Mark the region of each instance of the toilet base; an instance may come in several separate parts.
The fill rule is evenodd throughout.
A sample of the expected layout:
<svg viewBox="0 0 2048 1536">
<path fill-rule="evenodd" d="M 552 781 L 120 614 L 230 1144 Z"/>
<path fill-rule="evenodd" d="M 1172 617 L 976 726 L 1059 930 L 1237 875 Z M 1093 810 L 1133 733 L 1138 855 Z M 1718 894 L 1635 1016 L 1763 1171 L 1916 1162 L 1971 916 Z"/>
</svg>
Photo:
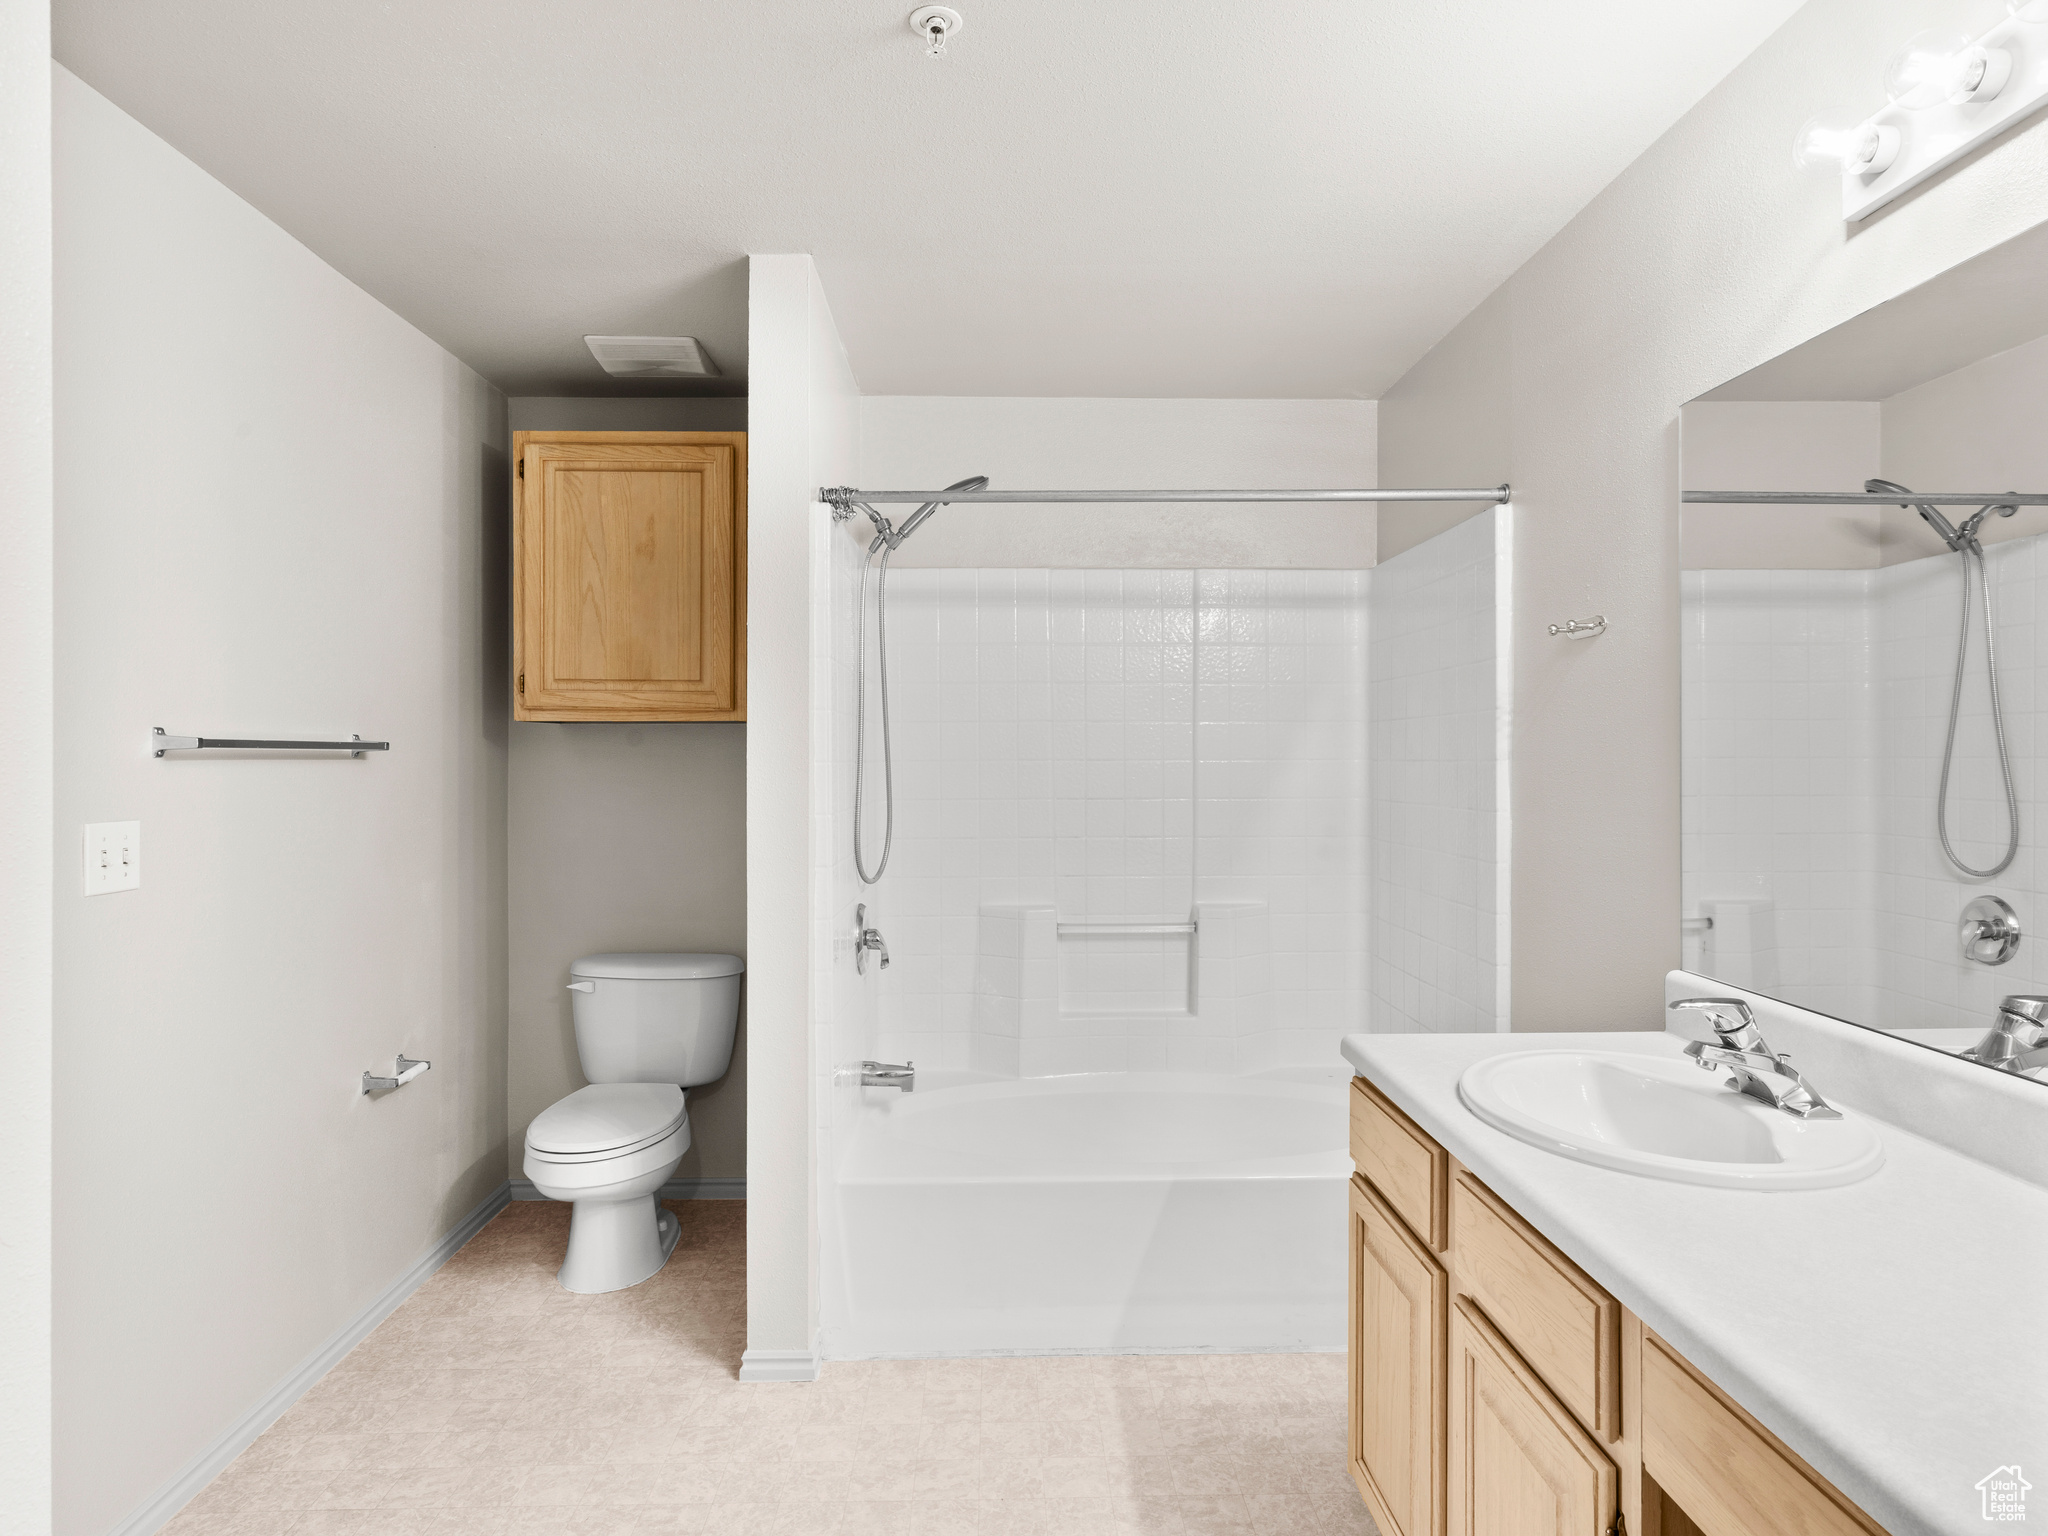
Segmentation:
<svg viewBox="0 0 2048 1536">
<path fill-rule="evenodd" d="M 601 1294 L 634 1286 L 658 1273 L 672 1253 L 680 1236 L 680 1220 L 651 1194 L 621 1201 L 576 1201 L 572 1208 L 568 1250 L 557 1278 L 564 1289 L 581 1294 Z"/>
</svg>

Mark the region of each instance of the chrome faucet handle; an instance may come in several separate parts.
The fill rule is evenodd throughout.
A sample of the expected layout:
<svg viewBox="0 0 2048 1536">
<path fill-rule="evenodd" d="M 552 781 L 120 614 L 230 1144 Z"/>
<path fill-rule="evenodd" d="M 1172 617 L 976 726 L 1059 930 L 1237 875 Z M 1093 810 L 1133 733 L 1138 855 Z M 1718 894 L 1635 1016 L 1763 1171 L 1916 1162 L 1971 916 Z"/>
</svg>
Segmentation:
<svg viewBox="0 0 2048 1536">
<path fill-rule="evenodd" d="M 1959 1054 L 1963 1059 L 2021 1074 L 2048 1065 L 2048 995 L 2011 995 L 2003 999 L 1992 1027 L 1975 1046 Z"/>
<path fill-rule="evenodd" d="M 1753 1013 L 1745 1001 L 1736 998 L 1716 997 L 1698 997 L 1675 1000 L 1667 1005 L 1669 1011 L 1691 1010 L 1703 1013 L 1709 1025 L 1724 1043 L 1748 1050 L 1767 1050 L 1756 1027 Z M 1737 1021 L 1731 1025 L 1723 1022 L 1724 1011 L 1733 1013 Z"/>
<path fill-rule="evenodd" d="M 1708 997 L 1676 1000 L 1668 1005 L 1669 1010 L 1696 1010 L 1704 1013 L 1719 1042 L 1690 1041 L 1682 1051 L 1703 1070 L 1728 1069 L 1734 1074 L 1730 1085 L 1744 1095 L 1801 1119 L 1838 1119 L 1842 1117 L 1791 1064 L 1791 1055 L 1774 1052 L 1760 1034 L 1750 1007 L 1741 999 Z M 1723 1013 L 1733 1013 L 1734 1023 L 1727 1022 Z"/>
<path fill-rule="evenodd" d="M 2037 1030 L 2048 1029 L 2048 996 L 2036 995 L 2009 995 L 2000 1002 L 2000 1013 L 2021 1021 Z"/>
<path fill-rule="evenodd" d="M 856 913 L 857 936 L 855 942 L 855 959 L 857 974 L 865 975 L 867 967 L 867 955 L 871 950 L 880 954 L 880 968 L 887 969 L 891 962 L 886 943 L 878 930 L 868 926 L 865 917 L 866 908 L 864 903 L 857 906 Z"/>
</svg>

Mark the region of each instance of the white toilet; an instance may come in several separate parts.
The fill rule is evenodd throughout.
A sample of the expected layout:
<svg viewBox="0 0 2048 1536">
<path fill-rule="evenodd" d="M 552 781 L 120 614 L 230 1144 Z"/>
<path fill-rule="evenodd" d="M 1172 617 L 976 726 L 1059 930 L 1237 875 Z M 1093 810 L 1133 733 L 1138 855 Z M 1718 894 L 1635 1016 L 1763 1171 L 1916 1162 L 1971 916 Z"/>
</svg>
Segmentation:
<svg viewBox="0 0 2048 1536">
<path fill-rule="evenodd" d="M 524 1172 L 544 1197 L 573 1202 L 568 1252 L 557 1278 L 571 1292 L 594 1294 L 630 1287 L 657 1273 L 672 1252 L 679 1234 L 679 1221 L 658 1204 L 657 1192 L 678 1166 L 691 1141 L 684 1089 L 713 1082 L 728 1070 L 734 1042 L 743 962 L 732 954 L 612 953 L 583 957 L 571 966 L 572 1011 L 579 1059 L 590 1084 L 550 1106 L 531 1122 L 525 1138 Z"/>
</svg>

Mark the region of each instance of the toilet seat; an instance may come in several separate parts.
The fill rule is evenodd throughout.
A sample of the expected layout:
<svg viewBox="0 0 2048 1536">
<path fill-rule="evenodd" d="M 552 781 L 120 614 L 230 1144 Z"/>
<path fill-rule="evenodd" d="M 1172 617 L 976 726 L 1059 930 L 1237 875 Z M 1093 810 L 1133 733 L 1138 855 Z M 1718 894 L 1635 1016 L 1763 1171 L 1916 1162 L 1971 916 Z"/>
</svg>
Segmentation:
<svg viewBox="0 0 2048 1536">
<path fill-rule="evenodd" d="M 675 1084 L 615 1083 L 587 1085 L 538 1114 L 528 1127 L 525 1140 L 527 1156 L 551 1163 L 588 1163 L 623 1158 L 665 1140 L 686 1123 L 684 1092 Z"/>
</svg>

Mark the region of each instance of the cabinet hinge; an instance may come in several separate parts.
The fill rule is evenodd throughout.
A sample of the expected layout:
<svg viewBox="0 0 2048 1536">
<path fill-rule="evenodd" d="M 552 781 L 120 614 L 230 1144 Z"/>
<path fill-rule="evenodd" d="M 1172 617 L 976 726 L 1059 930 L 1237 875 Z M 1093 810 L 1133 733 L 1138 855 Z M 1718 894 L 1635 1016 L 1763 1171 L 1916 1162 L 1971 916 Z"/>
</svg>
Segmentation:
<svg viewBox="0 0 2048 1536">
<path fill-rule="evenodd" d="M 516 474 L 518 478 L 524 479 L 524 462 L 522 456 L 517 462 Z"/>
<path fill-rule="evenodd" d="M 523 696 L 524 690 L 524 674 L 522 670 L 517 677 L 517 692 Z M 1619 1536 L 1619 1532 L 1615 1535 Z"/>
<path fill-rule="evenodd" d="M 1627 1536 L 1624 1513 L 1617 1511 L 1608 1536 Z"/>
</svg>

